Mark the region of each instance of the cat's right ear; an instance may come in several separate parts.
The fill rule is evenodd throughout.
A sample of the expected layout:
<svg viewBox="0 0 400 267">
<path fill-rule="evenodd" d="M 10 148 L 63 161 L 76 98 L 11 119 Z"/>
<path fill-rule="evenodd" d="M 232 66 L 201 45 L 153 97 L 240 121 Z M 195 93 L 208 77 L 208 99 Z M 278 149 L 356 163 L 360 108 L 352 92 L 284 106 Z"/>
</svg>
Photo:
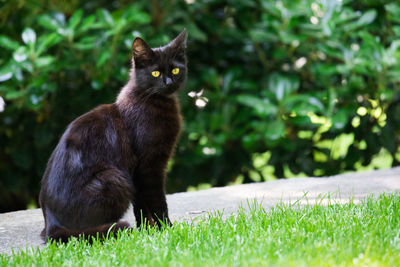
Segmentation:
<svg viewBox="0 0 400 267">
<path fill-rule="evenodd" d="M 133 57 L 136 65 L 143 65 L 147 63 L 151 59 L 153 52 L 151 48 L 149 46 L 144 40 L 139 37 L 136 37 L 133 42 L 132 49 L 133 53 Z"/>
</svg>

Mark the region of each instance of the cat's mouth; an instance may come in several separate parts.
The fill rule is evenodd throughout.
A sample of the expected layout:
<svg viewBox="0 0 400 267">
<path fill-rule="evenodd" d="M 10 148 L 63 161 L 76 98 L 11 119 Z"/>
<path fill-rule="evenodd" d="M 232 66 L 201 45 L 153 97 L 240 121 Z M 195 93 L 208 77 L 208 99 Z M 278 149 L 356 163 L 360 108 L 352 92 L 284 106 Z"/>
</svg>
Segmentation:
<svg viewBox="0 0 400 267">
<path fill-rule="evenodd" d="M 179 89 L 175 86 L 168 86 L 164 88 L 163 87 L 162 93 L 165 95 L 170 95 L 176 92 Z"/>
<path fill-rule="evenodd" d="M 144 91 L 140 94 L 138 94 L 143 96 L 141 97 L 150 98 L 154 96 L 162 96 L 166 97 L 171 95 L 175 93 L 175 92 L 179 89 L 173 86 L 169 86 L 171 87 L 158 87 L 160 88 L 153 87 L 148 90 Z"/>
</svg>

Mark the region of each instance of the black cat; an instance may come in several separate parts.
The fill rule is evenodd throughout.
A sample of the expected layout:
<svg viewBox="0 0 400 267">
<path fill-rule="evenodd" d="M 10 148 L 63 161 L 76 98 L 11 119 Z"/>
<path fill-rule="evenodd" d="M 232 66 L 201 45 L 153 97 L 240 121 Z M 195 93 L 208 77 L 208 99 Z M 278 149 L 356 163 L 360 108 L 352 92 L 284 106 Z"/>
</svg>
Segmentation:
<svg viewBox="0 0 400 267">
<path fill-rule="evenodd" d="M 186 32 L 185 30 L 166 46 L 151 49 L 142 38 L 136 38 L 133 43 L 133 56 L 129 82 L 120 92 L 115 103 L 111 104 L 101 105 L 74 120 L 67 128 L 49 159 L 43 178 L 39 201 L 45 218 L 45 227 L 41 234 L 44 240 L 59 240 L 66 243 L 71 235 L 77 237 L 83 234 L 87 237 L 96 236 L 98 232 L 101 238 L 115 222 L 112 231 L 129 227 L 128 223 L 120 220 L 132 201 L 138 227 L 145 221 L 153 225 L 171 224 L 168 214 L 165 192 L 165 175 L 167 163 L 173 152 L 181 130 L 181 118 L 178 100 L 176 93 L 184 86 L 187 72 L 186 61 Z"/>
</svg>

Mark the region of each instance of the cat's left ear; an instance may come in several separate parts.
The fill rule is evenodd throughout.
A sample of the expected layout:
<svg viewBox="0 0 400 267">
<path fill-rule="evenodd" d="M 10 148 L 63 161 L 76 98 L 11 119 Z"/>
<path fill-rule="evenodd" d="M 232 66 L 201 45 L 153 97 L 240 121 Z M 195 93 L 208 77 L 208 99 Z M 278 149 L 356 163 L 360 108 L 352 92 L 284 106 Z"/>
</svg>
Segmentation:
<svg viewBox="0 0 400 267">
<path fill-rule="evenodd" d="M 178 50 L 182 50 L 180 51 L 185 52 L 186 48 L 187 33 L 185 28 L 177 37 L 168 44 L 168 46 L 172 48 Z"/>
<path fill-rule="evenodd" d="M 136 37 L 134 41 L 132 46 L 133 56 L 136 64 L 145 64 L 151 59 L 153 52 L 152 50 L 146 42 L 142 39 L 138 37 Z"/>
</svg>

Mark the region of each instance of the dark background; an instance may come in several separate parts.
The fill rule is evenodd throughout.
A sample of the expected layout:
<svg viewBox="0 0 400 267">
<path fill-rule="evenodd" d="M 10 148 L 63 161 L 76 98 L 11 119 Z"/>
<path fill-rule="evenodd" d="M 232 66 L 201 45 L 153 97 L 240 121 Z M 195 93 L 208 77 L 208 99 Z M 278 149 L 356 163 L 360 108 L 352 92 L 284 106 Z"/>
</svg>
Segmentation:
<svg viewBox="0 0 400 267">
<path fill-rule="evenodd" d="M 311 1 L 305 0 L 281 1 L 259 0 L 159 1 L 29 0 L 0 1 L 0 213 L 35 206 L 40 188 L 40 180 L 49 156 L 69 122 L 99 104 L 113 102 L 120 89 L 127 80 L 130 63 L 132 39 L 140 35 L 153 47 L 165 44 L 186 27 L 189 34 L 188 44 L 189 74 L 186 88 L 181 94 L 182 111 L 185 119 L 184 130 L 174 158 L 171 162 L 167 187 L 169 193 L 230 184 L 269 180 L 300 175 L 315 176 L 331 175 L 348 171 L 383 168 L 399 165 L 400 99 L 400 4 L 396 1 Z"/>
</svg>

